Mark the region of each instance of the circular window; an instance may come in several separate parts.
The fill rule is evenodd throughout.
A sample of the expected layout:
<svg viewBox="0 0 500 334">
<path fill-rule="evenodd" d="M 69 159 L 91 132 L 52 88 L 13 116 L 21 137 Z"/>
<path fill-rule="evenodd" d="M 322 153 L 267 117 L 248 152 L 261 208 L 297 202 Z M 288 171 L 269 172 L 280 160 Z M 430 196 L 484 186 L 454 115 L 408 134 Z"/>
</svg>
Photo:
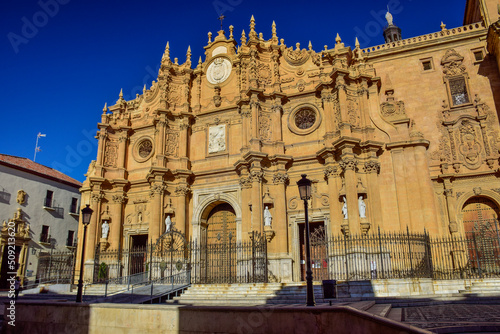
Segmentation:
<svg viewBox="0 0 500 334">
<path fill-rule="evenodd" d="M 290 114 L 288 122 L 289 129 L 293 132 L 297 134 L 302 135 L 308 134 L 312 132 L 317 129 L 320 124 L 321 120 L 321 115 L 318 109 L 314 105 L 308 104 L 306 105 L 301 105 L 296 107 Z"/>
<path fill-rule="evenodd" d="M 311 128 L 314 124 L 316 120 L 316 114 L 313 110 L 309 109 L 301 109 L 296 113 L 295 118 L 295 124 L 299 129 L 303 130 Z"/>
<path fill-rule="evenodd" d="M 141 142 L 138 147 L 138 153 L 141 158 L 146 158 L 151 154 L 152 150 L 152 142 L 149 140 L 145 140 Z"/>
<path fill-rule="evenodd" d="M 133 153 L 135 160 L 139 162 L 143 162 L 149 159 L 153 154 L 154 149 L 152 140 L 148 137 L 146 137 L 138 140 L 134 148 Z"/>
</svg>

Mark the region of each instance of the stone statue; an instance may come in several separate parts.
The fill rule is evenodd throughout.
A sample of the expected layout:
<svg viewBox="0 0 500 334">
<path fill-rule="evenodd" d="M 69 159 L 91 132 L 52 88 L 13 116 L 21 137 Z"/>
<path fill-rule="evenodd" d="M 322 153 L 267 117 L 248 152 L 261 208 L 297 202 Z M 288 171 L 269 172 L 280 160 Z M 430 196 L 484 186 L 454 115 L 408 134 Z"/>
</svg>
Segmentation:
<svg viewBox="0 0 500 334">
<path fill-rule="evenodd" d="M 139 212 L 138 215 L 138 223 L 142 223 L 142 212 Z"/>
<path fill-rule="evenodd" d="M 360 218 L 366 218 L 366 205 L 363 199 L 363 196 L 359 196 L 358 201 L 359 212 Z"/>
<path fill-rule="evenodd" d="M 348 218 L 348 214 L 347 207 L 346 197 L 344 195 L 343 199 L 344 203 L 342 208 L 342 212 L 345 220 L 349 219 Z"/>
<path fill-rule="evenodd" d="M 101 237 L 104 239 L 107 239 L 109 232 L 109 224 L 107 220 L 104 220 L 102 224 L 102 233 Z"/>
<path fill-rule="evenodd" d="M 264 213 L 264 220 L 265 226 L 271 226 L 272 220 L 272 216 L 268 208 L 268 206 L 265 206 Z"/>
<path fill-rule="evenodd" d="M 172 227 L 172 222 L 170 216 L 171 215 L 167 215 L 167 216 L 165 220 L 165 232 L 170 232 L 170 231 Z"/>
<path fill-rule="evenodd" d="M 393 25 L 393 18 L 392 14 L 389 12 L 389 8 L 385 16 L 385 17 L 387 21 L 389 26 Z"/>
<path fill-rule="evenodd" d="M 16 198 L 17 203 L 23 205 L 21 204 L 25 204 L 26 194 L 26 192 L 22 189 L 18 191 L 17 196 L 17 200 Z"/>
</svg>

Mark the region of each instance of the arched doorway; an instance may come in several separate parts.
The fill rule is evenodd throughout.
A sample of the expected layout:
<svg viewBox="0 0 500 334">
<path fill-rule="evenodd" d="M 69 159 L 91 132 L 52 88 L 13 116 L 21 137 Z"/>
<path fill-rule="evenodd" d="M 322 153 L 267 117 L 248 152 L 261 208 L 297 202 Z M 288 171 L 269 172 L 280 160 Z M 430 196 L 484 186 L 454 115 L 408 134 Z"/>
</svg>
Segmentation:
<svg viewBox="0 0 500 334">
<path fill-rule="evenodd" d="M 485 197 L 471 197 L 464 205 L 462 210 L 463 218 L 463 227 L 467 240 L 469 252 L 469 265 L 472 269 L 486 274 L 491 273 L 498 272 L 500 265 L 499 255 L 500 251 L 500 240 L 498 219 L 500 210 L 495 202 Z"/>
<path fill-rule="evenodd" d="M 231 205 L 227 203 L 222 203 L 214 207 L 210 212 L 207 220 L 206 239 L 208 245 L 224 244 L 235 240 L 236 234 L 236 217 L 235 212 Z"/>
<path fill-rule="evenodd" d="M 201 256 L 204 264 L 204 279 L 205 283 L 230 283 L 236 281 L 236 215 L 234 210 L 230 204 L 226 203 L 221 203 L 212 208 L 208 216 L 206 226 L 202 233 L 202 247 Z"/>
</svg>

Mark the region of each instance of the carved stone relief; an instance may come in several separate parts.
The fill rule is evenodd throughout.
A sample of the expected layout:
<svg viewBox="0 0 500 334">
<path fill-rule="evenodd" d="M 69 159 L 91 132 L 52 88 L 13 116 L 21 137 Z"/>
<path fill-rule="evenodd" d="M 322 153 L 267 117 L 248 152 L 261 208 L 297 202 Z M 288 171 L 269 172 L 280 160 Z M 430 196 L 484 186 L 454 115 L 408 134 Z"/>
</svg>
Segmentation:
<svg viewBox="0 0 500 334">
<path fill-rule="evenodd" d="M 272 136 L 271 118 L 269 115 L 261 114 L 259 118 L 259 134 L 261 139 L 264 140 L 271 140 Z"/>
<path fill-rule="evenodd" d="M 117 165 L 118 143 L 110 141 L 106 143 L 106 148 L 104 156 L 104 166 L 107 167 L 117 167 L 117 166 Z"/>
<path fill-rule="evenodd" d="M 232 67 L 231 63 L 227 58 L 223 57 L 219 57 L 214 59 L 214 60 L 209 66 L 207 72 L 207 80 L 212 84 L 218 84 L 224 82 L 229 76 L 231 72 Z"/>
<path fill-rule="evenodd" d="M 221 152 L 226 150 L 226 125 L 224 124 L 223 124 L 215 126 L 211 126 L 209 129 L 208 152 L 209 153 L 214 153 Z"/>
<path fill-rule="evenodd" d="M 166 134 L 166 140 L 165 149 L 166 155 L 176 157 L 178 157 L 178 152 L 179 134 L 176 132 L 169 130 Z"/>
</svg>

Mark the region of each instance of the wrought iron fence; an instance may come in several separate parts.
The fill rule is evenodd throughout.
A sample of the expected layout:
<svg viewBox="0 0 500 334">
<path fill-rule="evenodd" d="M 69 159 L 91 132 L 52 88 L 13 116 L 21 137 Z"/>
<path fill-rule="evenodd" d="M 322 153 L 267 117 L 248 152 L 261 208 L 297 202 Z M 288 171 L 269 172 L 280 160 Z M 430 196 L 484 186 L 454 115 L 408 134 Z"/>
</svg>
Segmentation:
<svg viewBox="0 0 500 334">
<path fill-rule="evenodd" d="M 134 248 L 130 250 L 109 250 L 101 251 L 98 245 L 95 255 L 94 283 L 104 282 L 114 278 L 131 275 L 134 279 L 134 283 L 157 280 L 166 277 L 173 277 L 189 271 L 191 283 L 230 283 L 267 282 L 267 246 L 265 237 L 258 233 L 252 233 L 250 240 L 238 242 L 232 241 L 210 244 L 205 244 L 194 241 L 186 241 L 179 232 L 173 230 L 164 234 L 156 243 L 140 248 Z"/>
<path fill-rule="evenodd" d="M 421 233 L 410 233 L 407 228 L 407 232 L 389 233 L 383 233 L 379 230 L 372 234 L 353 236 L 340 235 L 312 241 L 311 246 L 313 275 L 314 280 L 333 279 L 344 281 L 380 279 L 411 278 L 425 278 L 444 279 L 500 277 L 500 234 L 479 235 L 474 232 L 461 237 L 449 236 L 431 238 L 427 232 Z"/>
<path fill-rule="evenodd" d="M 39 254 L 38 261 L 38 265 L 36 279 L 36 283 L 50 281 L 60 283 L 72 283 L 75 267 L 75 260 L 76 252 L 74 251 L 61 251 L 43 252 Z"/>
</svg>

